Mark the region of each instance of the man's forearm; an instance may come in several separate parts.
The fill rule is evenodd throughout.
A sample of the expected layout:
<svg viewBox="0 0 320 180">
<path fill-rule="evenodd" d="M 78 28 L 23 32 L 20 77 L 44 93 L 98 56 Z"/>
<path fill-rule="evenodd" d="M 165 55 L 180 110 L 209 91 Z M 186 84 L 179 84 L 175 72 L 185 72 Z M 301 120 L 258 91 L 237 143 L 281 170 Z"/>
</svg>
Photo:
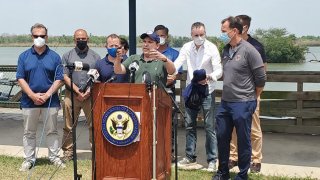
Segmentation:
<svg viewBox="0 0 320 180">
<path fill-rule="evenodd" d="M 18 79 L 19 86 L 21 87 L 22 91 L 26 93 L 28 96 L 29 97 L 33 95 L 34 93 L 30 88 L 27 82 L 23 79 Z"/>
<path fill-rule="evenodd" d="M 114 70 L 115 74 L 125 74 L 126 72 L 126 68 L 125 70 L 124 64 L 123 66 L 119 60 L 116 60 L 114 63 Z"/>
<path fill-rule="evenodd" d="M 168 74 L 170 74 L 170 75 L 175 73 L 176 70 L 174 64 L 171 60 L 167 59 L 166 63 L 165 61 L 165 66 Z"/>
<path fill-rule="evenodd" d="M 64 82 L 63 84 L 63 81 L 59 80 L 56 80 L 49 89 L 46 93 L 46 95 L 50 97 L 51 95 L 57 92 L 59 88 L 63 86 Z"/>
<path fill-rule="evenodd" d="M 256 96 L 259 97 L 263 91 L 264 87 L 256 87 Z"/>
</svg>

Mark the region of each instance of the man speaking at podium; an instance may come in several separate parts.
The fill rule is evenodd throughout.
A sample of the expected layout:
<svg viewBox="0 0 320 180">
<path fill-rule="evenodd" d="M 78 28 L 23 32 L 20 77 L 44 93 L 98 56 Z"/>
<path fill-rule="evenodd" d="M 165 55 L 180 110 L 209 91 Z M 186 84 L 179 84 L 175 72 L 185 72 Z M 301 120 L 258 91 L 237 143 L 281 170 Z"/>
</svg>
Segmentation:
<svg viewBox="0 0 320 180">
<path fill-rule="evenodd" d="M 114 64 L 114 72 L 117 74 L 124 74 L 130 71 L 130 74 L 134 73 L 134 77 L 130 82 L 138 83 L 142 83 L 142 80 L 144 72 L 149 72 L 151 77 L 151 82 L 155 81 L 158 79 L 164 84 L 166 84 L 168 74 L 172 74 L 176 71 L 173 62 L 164 55 L 158 51 L 160 39 L 158 35 L 152 31 L 145 32 L 140 37 L 143 41 L 143 45 L 142 49 L 143 53 L 142 55 L 132 55 L 125 61 L 121 65 L 121 57 L 122 55 L 121 50 L 118 50 L 116 60 Z"/>
</svg>

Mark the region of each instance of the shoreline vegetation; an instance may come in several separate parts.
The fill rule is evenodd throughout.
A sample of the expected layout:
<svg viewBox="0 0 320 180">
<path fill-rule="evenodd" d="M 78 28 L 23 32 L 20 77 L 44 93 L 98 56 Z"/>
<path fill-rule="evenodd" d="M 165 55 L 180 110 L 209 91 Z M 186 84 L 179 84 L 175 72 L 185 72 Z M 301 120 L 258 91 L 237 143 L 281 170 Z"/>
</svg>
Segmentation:
<svg viewBox="0 0 320 180">
<path fill-rule="evenodd" d="M 284 28 L 271 28 L 267 30 L 262 29 L 258 29 L 251 35 L 264 45 L 268 63 L 300 63 L 305 61 L 305 55 L 308 51 L 308 46 L 320 46 L 320 36 L 307 36 L 297 37 L 293 34 L 291 34 Z M 32 45 L 31 36 L 26 34 L 24 35 L 18 35 L 2 34 L 0 37 L 0 47 L 23 47 Z M 51 37 L 49 33 L 48 41 L 48 45 L 52 47 L 73 47 L 74 43 L 73 36 L 69 35 L 56 36 L 52 36 Z M 170 46 L 178 48 L 183 46 L 186 42 L 191 41 L 191 37 L 175 36 L 169 36 L 169 42 Z M 106 36 L 97 36 L 90 34 L 89 39 L 89 47 L 105 47 Z M 217 45 L 220 52 L 222 52 L 224 45 L 219 39 L 218 37 L 208 36 L 207 39 Z M 137 47 L 142 47 L 142 41 L 139 36 L 136 37 Z M 119 36 L 128 40 L 128 36 L 121 35 Z"/>
<path fill-rule="evenodd" d="M 32 45 L 31 35 L 1 35 L 0 38 L 0 47 L 28 47 Z M 48 40 L 48 44 L 49 46 L 58 47 L 74 47 L 73 36 L 68 36 L 64 35 L 60 36 L 50 36 L 49 34 Z M 311 47 L 320 46 L 320 36 L 302 36 L 295 39 L 297 45 Z M 173 47 L 182 47 L 183 44 L 191 40 L 191 38 L 190 37 L 178 36 L 170 36 L 170 45 Z M 90 36 L 89 45 L 89 46 L 94 47 L 104 47 L 105 45 L 105 36 Z M 217 37 L 212 36 L 208 36 L 207 39 L 212 42 L 217 44 L 218 45 L 222 44 L 221 43 Z M 137 39 L 137 47 L 141 47 L 142 42 L 138 36 Z M 122 35 L 119 36 L 128 39 L 128 36 Z"/>
</svg>

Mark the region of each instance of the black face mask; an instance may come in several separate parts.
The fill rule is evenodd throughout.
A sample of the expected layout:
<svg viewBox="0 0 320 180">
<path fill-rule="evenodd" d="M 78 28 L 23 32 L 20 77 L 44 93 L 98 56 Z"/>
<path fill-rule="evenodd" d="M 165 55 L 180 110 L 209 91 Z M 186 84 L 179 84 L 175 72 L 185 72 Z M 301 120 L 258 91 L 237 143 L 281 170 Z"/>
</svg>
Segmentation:
<svg viewBox="0 0 320 180">
<path fill-rule="evenodd" d="M 82 51 L 83 50 L 87 47 L 87 41 L 80 41 L 82 40 L 78 41 L 77 42 L 76 46 Z"/>
</svg>

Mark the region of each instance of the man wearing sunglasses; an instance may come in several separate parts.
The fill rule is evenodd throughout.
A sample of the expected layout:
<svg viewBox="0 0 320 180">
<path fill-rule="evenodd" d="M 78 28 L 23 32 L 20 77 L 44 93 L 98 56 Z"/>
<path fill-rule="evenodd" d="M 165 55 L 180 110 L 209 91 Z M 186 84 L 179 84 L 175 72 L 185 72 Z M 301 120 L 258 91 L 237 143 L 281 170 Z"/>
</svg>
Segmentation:
<svg viewBox="0 0 320 180">
<path fill-rule="evenodd" d="M 38 23 L 31 27 L 32 40 L 34 45 L 19 56 L 16 77 L 22 90 L 21 105 L 24 122 L 24 127 L 23 142 L 25 159 L 21 166 L 20 171 L 27 171 L 35 165 L 36 157 L 36 136 L 38 121 L 41 119 L 46 126 L 46 141 L 49 152 L 49 160 L 56 166 L 64 168 L 65 166 L 59 157 L 59 146 L 57 126 L 57 119 L 58 111 L 60 107 L 60 103 L 57 91 L 62 86 L 63 74 L 63 69 L 61 65 L 61 60 L 60 56 L 46 45 L 47 37 L 47 28 L 42 24 Z"/>
<path fill-rule="evenodd" d="M 65 126 L 63 130 L 62 148 L 64 152 L 64 160 L 67 161 L 72 160 L 73 156 L 72 146 L 73 147 L 72 133 L 71 131 L 73 126 L 76 126 L 81 109 L 84 111 L 86 119 L 86 123 L 89 128 L 89 140 L 91 145 L 92 139 L 92 129 L 91 98 L 90 100 L 91 89 L 90 87 L 85 90 L 85 92 L 80 91 L 81 87 L 85 87 L 87 82 L 89 78 L 89 75 L 87 75 L 87 71 L 74 71 L 72 74 L 74 95 L 73 93 L 74 104 L 74 108 L 75 122 L 76 123 L 72 124 L 72 120 L 71 91 L 71 81 L 69 75 L 69 69 L 65 68 L 64 76 L 64 80 L 66 85 L 65 97 L 64 102 Z M 63 64 L 71 64 L 76 61 L 80 61 L 83 63 L 89 64 L 90 68 L 93 69 L 95 68 L 96 61 L 100 59 L 99 55 L 88 47 L 89 38 L 86 31 L 83 29 L 77 29 L 74 34 L 74 39 L 75 47 L 71 50 L 63 55 L 62 60 Z"/>
</svg>

